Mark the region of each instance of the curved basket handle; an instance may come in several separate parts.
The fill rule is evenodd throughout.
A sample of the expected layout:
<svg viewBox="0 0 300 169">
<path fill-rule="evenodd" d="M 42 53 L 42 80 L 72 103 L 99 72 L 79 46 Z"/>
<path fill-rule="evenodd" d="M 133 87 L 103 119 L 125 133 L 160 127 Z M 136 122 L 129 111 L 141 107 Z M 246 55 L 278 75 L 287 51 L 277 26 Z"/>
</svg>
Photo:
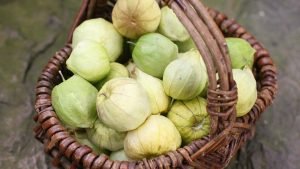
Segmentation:
<svg viewBox="0 0 300 169">
<path fill-rule="evenodd" d="M 171 7 L 179 19 L 187 29 L 201 54 L 206 65 L 209 79 L 208 100 L 208 104 L 207 109 L 211 116 L 211 136 L 214 137 L 225 129 L 232 127 L 236 117 L 235 105 L 237 100 L 237 92 L 235 83 L 233 79 L 231 68 L 231 64 L 226 43 L 223 35 L 218 27 L 209 14 L 208 11 L 199 0 L 165 0 L 163 1 Z M 216 79 L 216 71 L 220 79 L 218 82 Z"/>
<path fill-rule="evenodd" d="M 208 100 L 207 110 L 211 118 L 211 122 L 210 139 L 212 144 L 208 144 L 203 147 L 192 156 L 192 159 L 195 160 L 203 154 L 213 152 L 220 147 L 224 146 L 225 142 L 223 141 L 230 133 L 236 119 L 236 112 L 235 107 L 237 100 L 237 90 L 236 85 L 233 79 L 231 68 L 231 62 L 228 53 L 228 49 L 223 35 L 214 21 L 210 16 L 207 9 L 204 6 L 199 0 L 163 0 L 173 10 L 179 19 L 186 28 L 190 34 L 198 49 L 201 54 L 206 65 L 209 79 L 209 84 L 207 96 Z M 216 80 L 216 72 L 219 77 L 219 81 Z"/>
</svg>

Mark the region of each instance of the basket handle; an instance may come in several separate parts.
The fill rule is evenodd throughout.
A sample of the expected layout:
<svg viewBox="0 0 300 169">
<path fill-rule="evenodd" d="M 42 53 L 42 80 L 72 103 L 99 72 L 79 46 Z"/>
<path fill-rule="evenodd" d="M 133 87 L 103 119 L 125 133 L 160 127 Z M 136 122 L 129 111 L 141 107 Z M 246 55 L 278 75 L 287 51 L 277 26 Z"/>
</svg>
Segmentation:
<svg viewBox="0 0 300 169">
<path fill-rule="evenodd" d="M 208 104 L 207 109 L 211 117 L 211 136 L 214 137 L 225 129 L 225 128 L 232 127 L 236 117 L 235 106 L 237 99 L 237 92 L 235 83 L 233 79 L 231 68 L 231 64 L 226 43 L 223 35 L 214 21 L 210 16 L 207 9 L 204 6 L 199 0 L 163 0 L 175 13 L 179 19 L 186 28 L 190 34 L 198 49 L 201 54 L 206 65 L 209 79 L 208 100 Z M 216 73 L 218 74 L 219 80 L 216 79 Z"/>
<path fill-rule="evenodd" d="M 208 104 L 207 106 L 207 110 L 210 115 L 211 121 L 210 139 L 212 144 L 208 144 L 203 147 L 192 156 L 192 159 L 195 160 L 203 154 L 206 154 L 214 151 L 225 144 L 224 140 L 231 130 L 236 119 L 236 111 L 235 107 L 237 100 L 237 88 L 232 74 L 230 56 L 229 58 L 228 49 L 224 37 L 220 30 L 200 0 L 164 0 L 164 3 L 168 5 L 175 13 L 190 34 L 198 49 L 201 54 L 206 65 L 209 79 L 209 83 L 207 97 Z M 219 80 L 216 79 L 216 73 L 218 74 Z"/>
</svg>

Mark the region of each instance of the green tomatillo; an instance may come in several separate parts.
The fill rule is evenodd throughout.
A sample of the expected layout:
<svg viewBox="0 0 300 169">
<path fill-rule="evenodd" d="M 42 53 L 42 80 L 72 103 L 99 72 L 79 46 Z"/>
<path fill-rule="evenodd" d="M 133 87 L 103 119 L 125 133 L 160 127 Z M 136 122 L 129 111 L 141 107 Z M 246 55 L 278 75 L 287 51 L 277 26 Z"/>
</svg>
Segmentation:
<svg viewBox="0 0 300 169">
<path fill-rule="evenodd" d="M 111 63 L 110 64 L 110 71 L 107 76 L 103 79 L 101 81 L 97 82 L 95 86 L 96 86 L 99 91 L 103 85 L 110 80 L 118 77 L 129 77 L 129 73 L 125 66 L 119 63 L 115 62 Z"/>
<path fill-rule="evenodd" d="M 193 141 L 204 137 L 208 135 L 210 130 L 210 118 L 208 114 L 206 108 L 206 104 L 207 106 L 206 100 L 200 97 L 197 97 L 192 100 L 186 101 L 175 101 L 174 105 L 171 108 L 169 112 L 167 117 L 173 122 L 180 133 L 184 144 L 188 144 Z"/>
<path fill-rule="evenodd" d="M 170 39 L 170 40 L 175 41 L 180 41 L 182 42 L 187 40 L 191 37 L 190 36 L 186 29 L 179 20 L 173 10 L 166 6 L 161 9 L 162 15 L 161 14 L 161 19 L 158 31 L 162 34 Z"/>
<path fill-rule="evenodd" d="M 113 9 L 112 14 L 112 19 L 114 27 L 124 36 L 130 39 L 136 39 L 143 35 L 147 33 L 154 32 L 157 28 L 159 24 L 161 16 L 161 12 L 160 8 L 158 4 L 155 0 L 118 0 Z"/>
<path fill-rule="evenodd" d="M 246 66 L 252 69 L 254 61 L 254 55 L 256 51 L 255 49 L 251 47 L 251 46 L 246 40 L 239 38 L 226 38 L 227 46 L 228 44 L 229 53 L 231 60 L 232 68 L 235 69 L 241 69 L 245 66 Z"/>
<path fill-rule="evenodd" d="M 197 48 L 193 40 L 191 39 L 193 38 L 189 38 L 188 40 L 181 42 L 179 41 L 175 42 L 178 47 L 180 53 L 184 53 L 187 52 L 192 49 L 197 49 Z"/>
<path fill-rule="evenodd" d="M 136 80 L 128 78 L 116 78 L 106 82 L 99 92 L 97 98 L 97 108 L 98 116 L 104 124 L 105 124 L 109 127 L 121 132 L 127 131 L 135 129 L 141 125 L 151 113 L 151 109 L 149 99 L 146 91 Z"/>
<path fill-rule="evenodd" d="M 166 94 L 171 97 L 178 100 L 190 100 L 194 98 L 200 94 L 204 90 L 207 85 L 208 77 L 205 65 L 203 61 L 201 56 L 197 50 L 191 50 L 187 52 L 179 55 L 178 59 L 175 60 L 168 65 L 164 73 L 163 79 L 163 83 L 164 89 Z"/>
<path fill-rule="evenodd" d="M 152 115 L 138 128 L 134 130 L 128 132 L 126 137 L 124 141 L 124 150 L 127 156 L 132 159 L 136 160 L 140 160 L 144 158 L 150 158 L 155 157 L 170 151 L 174 151 L 181 146 L 181 138 L 180 134 L 172 122 L 167 118 L 163 116 L 159 115 Z"/>
<path fill-rule="evenodd" d="M 97 119 L 96 102 L 97 95 L 98 91 L 94 86 L 79 76 L 75 75 L 58 85 L 54 87 L 51 97 L 52 103 L 57 115 L 63 124 L 69 128 L 73 129 L 82 128 L 91 128 L 96 120 Z"/>
<path fill-rule="evenodd" d="M 165 94 L 162 82 L 163 81 L 159 79 L 145 73 L 137 68 L 135 64 L 131 63 L 127 66 L 127 67 L 130 73 L 130 77 L 137 80 L 138 83 L 144 88 L 148 95 L 151 106 L 151 113 L 154 114 L 166 113 L 169 106 L 170 101 L 170 97 Z"/>
<path fill-rule="evenodd" d="M 158 78 L 162 78 L 165 69 L 170 62 L 177 58 L 178 53 L 178 49 L 176 45 L 170 40 L 164 36 L 160 34 L 156 33 L 150 33 L 141 37 L 137 42 L 133 51 L 133 56 L 132 56 L 135 64 L 136 64 L 139 69 L 148 74 Z"/>
<path fill-rule="evenodd" d="M 87 129 L 86 128 L 88 138 L 96 145 L 103 149 L 106 149 L 112 151 L 116 151 L 122 149 L 123 149 L 123 142 L 126 135 L 126 133 L 119 132 L 111 128 L 110 128 L 98 120 L 95 123 L 93 128 Z"/>
<path fill-rule="evenodd" d="M 109 61 L 113 62 L 114 61 L 120 56 L 123 51 L 123 38 L 114 27 L 112 23 L 109 22 L 102 18 L 97 18 L 95 19 L 91 19 L 87 20 L 82 23 L 74 30 L 72 42 L 72 47 L 74 48 L 82 41 L 88 40 L 93 41 L 94 41 L 100 44 L 106 49 L 109 59 Z"/>
<path fill-rule="evenodd" d="M 122 161 L 130 161 L 132 160 L 128 157 L 127 156 L 124 151 L 123 149 L 118 151 L 113 152 L 110 154 L 110 158 L 111 160 Z"/>
<path fill-rule="evenodd" d="M 88 41 L 83 41 L 78 44 L 73 50 L 68 60 L 66 61 L 67 67 L 70 70 L 75 74 L 77 74 L 92 83 L 98 81 L 102 79 L 108 74 L 110 70 L 109 59 L 106 51 L 101 44 L 100 44 L 96 42 L 87 40 Z"/>
<path fill-rule="evenodd" d="M 238 99 L 236 107 L 237 115 L 237 117 L 240 117 L 246 115 L 251 109 L 254 105 L 256 101 L 257 97 L 256 81 L 250 68 L 246 67 L 243 70 L 239 69 L 233 69 L 233 77 L 236 83 L 238 92 Z"/>
<path fill-rule="evenodd" d="M 96 153 L 98 155 L 103 154 L 101 153 L 108 154 L 108 151 L 104 149 L 102 149 L 98 146 L 91 142 L 88 138 L 87 134 L 85 130 L 81 131 L 76 131 L 74 136 L 75 138 L 80 144 L 85 145 L 91 148 L 95 154 Z"/>
</svg>

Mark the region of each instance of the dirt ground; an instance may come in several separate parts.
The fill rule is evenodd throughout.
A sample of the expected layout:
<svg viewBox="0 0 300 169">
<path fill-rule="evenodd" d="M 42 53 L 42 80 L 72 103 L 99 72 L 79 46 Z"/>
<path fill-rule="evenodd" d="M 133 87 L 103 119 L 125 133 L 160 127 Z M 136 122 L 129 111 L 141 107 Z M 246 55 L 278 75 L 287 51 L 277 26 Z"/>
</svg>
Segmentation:
<svg viewBox="0 0 300 169">
<path fill-rule="evenodd" d="M 34 139 L 32 128 L 35 124 L 32 119 L 34 112 L 34 91 L 35 83 L 42 69 L 54 52 L 62 47 L 66 39 L 66 34 L 69 29 L 75 14 L 80 4 L 79 0 L 24 0 L 20 1 L 14 0 L 0 0 L 0 115 L 2 122 L 0 129 L 0 169 L 7 169 L 46 169 L 51 168 L 49 158 L 44 154 L 42 145 Z M 294 0 L 213 0 L 204 0 L 208 6 L 216 8 L 237 20 L 259 39 L 270 52 L 278 67 L 279 73 L 279 92 L 274 103 L 263 115 L 257 125 L 257 132 L 255 138 L 246 145 L 239 153 L 229 168 L 234 169 L 300 169 L 300 141 L 300 104 L 300 72 L 300 59 L 299 55 L 300 51 L 300 0 Z"/>
</svg>

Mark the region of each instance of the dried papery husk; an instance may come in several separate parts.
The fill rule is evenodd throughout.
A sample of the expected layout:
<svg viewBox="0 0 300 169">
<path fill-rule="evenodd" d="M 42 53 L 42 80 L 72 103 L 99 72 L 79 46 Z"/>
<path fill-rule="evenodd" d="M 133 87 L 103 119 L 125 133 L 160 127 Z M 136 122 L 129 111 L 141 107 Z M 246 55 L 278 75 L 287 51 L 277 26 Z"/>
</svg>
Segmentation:
<svg viewBox="0 0 300 169">
<path fill-rule="evenodd" d="M 87 40 L 85 41 L 81 41 L 73 50 L 69 58 L 66 62 L 67 68 L 73 72 L 75 74 L 77 74 L 92 83 L 96 82 L 104 78 L 108 74 L 110 70 L 109 59 L 108 55 L 104 47 L 99 43 L 92 41 Z"/>
<path fill-rule="evenodd" d="M 112 62 L 117 60 L 123 51 L 123 38 L 114 27 L 111 23 L 102 18 L 98 18 L 94 19 L 91 19 L 87 20 L 82 23 L 74 30 L 72 42 L 72 47 L 74 48 L 82 41 L 87 40 L 94 41 L 101 44 L 106 50 L 109 57 L 109 60 Z"/>
<path fill-rule="evenodd" d="M 115 78 L 122 77 L 129 77 L 129 73 L 125 66 L 119 63 L 115 62 L 111 63 L 110 64 L 110 70 L 107 76 L 96 84 L 95 86 L 96 86 L 99 91 L 103 85 L 110 80 Z"/>
<path fill-rule="evenodd" d="M 207 103 L 205 99 L 200 97 L 197 97 L 192 100 L 186 101 L 175 101 L 170 110 L 167 117 L 173 122 L 180 133 L 184 144 L 188 144 L 193 141 L 204 137 L 208 135 L 210 130 L 210 118 L 207 112 L 206 107 Z"/>
<path fill-rule="evenodd" d="M 161 15 L 161 11 L 159 6 L 155 0 L 118 0 L 113 9 L 112 14 L 112 18 L 113 24 L 118 31 L 124 36 L 130 39 L 135 39 L 147 33 L 154 32 L 158 27 L 160 21 Z"/>
<path fill-rule="evenodd" d="M 146 91 L 136 80 L 128 78 L 116 78 L 106 82 L 99 92 L 97 98 L 97 108 L 98 116 L 104 124 L 105 124 L 109 127 L 121 132 L 135 129 L 141 125 L 145 121 L 147 117 L 151 115 L 151 108 L 149 99 Z"/>
<path fill-rule="evenodd" d="M 151 113 L 154 114 L 166 113 L 169 106 L 170 101 L 170 97 L 165 94 L 164 91 L 163 85 L 161 80 L 145 73 L 139 69 L 138 69 L 134 63 L 130 63 L 127 67 L 130 73 L 130 77 L 137 80 L 137 81 L 146 91 L 149 97 L 149 99 L 151 106 Z"/>
<path fill-rule="evenodd" d="M 97 146 L 98 146 L 103 149 L 106 149 L 112 151 L 116 151 L 122 149 L 123 149 L 123 142 L 125 138 L 126 134 L 127 133 L 119 132 L 117 131 L 111 128 L 110 128 L 98 120 L 97 120 L 94 125 L 94 127 L 86 130 L 88 138 Z"/>
<path fill-rule="evenodd" d="M 208 77 L 205 65 L 203 61 L 201 56 L 197 50 L 191 50 L 185 53 L 179 54 L 179 57 L 168 65 L 164 73 L 163 79 L 163 83 L 164 89 L 166 94 L 171 97 L 178 100 L 190 100 L 196 97 L 204 90 L 207 85 Z"/>
<path fill-rule="evenodd" d="M 158 29 L 159 33 L 160 33 L 167 37 L 171 40 L 174 41 L 178 41 L 182 42 L 187 40 L 191 37 L 190 36 L 186 29 L 179 20 L 173 10 L 171 9 L 167 6 L 166 6 L 161 9 L 162 14 L 161 15 L 161 19 L 160 24 Z"/>
<path fill-rule="evenodd" d="M 172 122 L 167 118 L 163 116 L 159 115 L 152 115 L 138 128 L 132 131 L 129 131 L 124 141 L 124 150 L 127 156 L 134 160 L 140 160 L 144 158 L 150 158 L 155 157 L 170 151 L 174 151 L 181 146 L 181 137 L 178 131 Z"/>
<path fill-rule="evenodd" d="M 58 117 L 63 124 L 67 127 L 71 129 L 86 128 L 91 128 L 96 120 L 97 119 L 96 102 L 97 95 L 98 91 L 94 86 L 79 76 L 75 75 L 58 85 L 54 87 L 51 95 L 52 105 Z"/>
</svg>

